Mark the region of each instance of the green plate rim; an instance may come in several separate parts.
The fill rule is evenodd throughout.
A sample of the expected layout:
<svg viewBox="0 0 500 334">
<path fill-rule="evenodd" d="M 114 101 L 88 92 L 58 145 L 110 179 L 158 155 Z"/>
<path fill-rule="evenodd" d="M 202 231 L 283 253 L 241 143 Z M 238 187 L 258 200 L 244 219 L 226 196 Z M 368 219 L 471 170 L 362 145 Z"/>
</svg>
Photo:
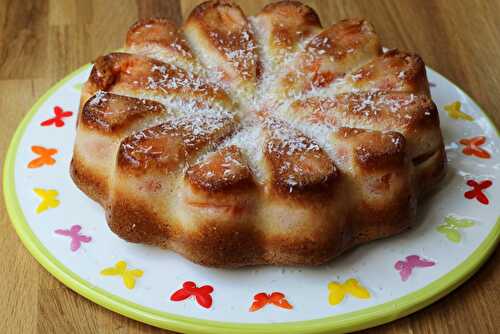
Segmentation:
<svg viewBox="0 0 500 334">
<path fill-rule="evenodd" d="M 27 223 L 19 203 L 15 189 L 14 164 L 20 141 L 28 124 L 40 107 L 57 89 L 89 67 L 88 63 L 70 74 L 49 89 L 33 106 L 17 128 L 8 149 L 4 164 L 3 179 L 3 189 L 8 214 L 17 233 L 24 245 L 40 264 L 49 272 L 65 285 L 86 298 L 108 309 L 133 319 L 161 328 L 177 331 L 195 333 L 290 333 L 329 333 L 348 332 L 380 325 L 400 318 L 424 308 L 449 293 L 473 275 L 492 253 L 500 239 L 500 215 L 489 234 L 470 256 L 451 271 L 421 289 L 389 302 L 357 311 L 314 320 L 267 324 L 221 322 L 177 315 L 142 306 L 112 294 L 87 282 L 60 263 L 45 247 L 34 234 Z M 492 126 L 500 133 L 486 112 L 479 107 Z M 468 94 L 453 84 L 460 92 L 474 101 Z M 452 84 L 448 79 L 434 71 L 438 75 Z"/>
</svg>

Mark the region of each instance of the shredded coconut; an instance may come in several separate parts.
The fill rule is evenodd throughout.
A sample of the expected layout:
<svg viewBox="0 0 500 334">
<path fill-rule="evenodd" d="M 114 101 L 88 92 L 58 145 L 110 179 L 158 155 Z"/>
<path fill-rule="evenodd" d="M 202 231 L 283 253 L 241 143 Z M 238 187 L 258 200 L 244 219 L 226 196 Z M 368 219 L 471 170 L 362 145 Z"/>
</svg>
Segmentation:
<svg viewBox="0 0 500 334">
<path fill-rule="evenodd" d="M 157 125 L 155 132 L 147 128 L 134 134 L 134 139 L 139 140 L 167 133 L 177 133 L 186 145 L 196 145 L 200 140 L 209 139 L 222 128 L 230 126 L 238 129 L 233 133 L 222 135 L 222 144 L 212 143 L 220 147 L 237 146 L 245 156 L 251 170 L 258 182 L 263 182 L 266 178 L 264 151 L 291 157 L 304 152 L 319 152 L 323 150 L 334 160 L 337 154 L 331 135 L 343 127 L 376 130 L 385 130 L 383 121 L 388 120 L 388 127 L 397 128 L 404 120 L 411 121 L 415 116 L 410 107 L 419 97 L 413 94 L 396 97 L 381 91 L 376 87 L 386 78 L 372 78 L 361 70 L 374 71 L 369 57 L 358 59 L 346 73 L 341 73 L 324 88 L 310 84 L 315 73 L 311 69 L 319 60 L 318 71 L 334 71 L 343 66 L 338 64 L 335 58 L 339 55 L 352 58 L 360 49 L 361 45 L 337 50 L 337 42 L 325 36 L 311 36 L 304 38 L 304 31 L 292 31 L 294 41 L 292 45 L 287 45 L 271 34 L 259 17 L 251 17 L 237 29 L 229 31 L 212 29 L 208 31 L 208 39 L 200 43 L 199 36 L 186 30 L 186 40 L 181 35 L 174 37 L 168 47 L 153 43 L 134 46 L 127 50 L 156 60 L 145 74 L 130 81 L 133 89 L 117 85 L 113 93 L 158 101 L 168 109 L 168 117 L 150 117 L 143 126 Z M 241 163 L 229 156 L 220 166 L 224 177 L 234 177 L 231 168 Z M 296 175 L 303 172 L 299 167 L 284 159 L 279 171 L 293 171 Z M 390 80 L 395 80 L 402 87 L 408 71 L 404 69 L 393 73 Z M 225 91 L 235 102 L 235 108 L 214 96 Z M 96 105 L 105 100 L 106 92 L 98 91 L 90 103 Z M 285 182 L 290 186 L 290 192 L 298 183 L 292 173 Z M 153 145 L 140 147 L 144 154 L 157 154 Z M 203 152 L 194 160 L 203 164 L 209 153 Z M 393 136 L 393 143 L 398 146 L 402 138 Z M 294 105 L 294 101 L 305 103 L 301 108 Z M 128 142 L 126 149 L 139 149 Z M 258 66 L 262 66 L 261 76 L 257 77 Z M 207 171 L 207 178 L 214 176 L 213 172 Z M 203 47 L 207 43 L 211 44 L 210 50 Z M 284 23 L 277 23 L 278 27 L 285 28 Z M 130 68 L 126 75 L 133 75 Z M 424 115 L 431 116 L 427 110 Z"/>
</svg>

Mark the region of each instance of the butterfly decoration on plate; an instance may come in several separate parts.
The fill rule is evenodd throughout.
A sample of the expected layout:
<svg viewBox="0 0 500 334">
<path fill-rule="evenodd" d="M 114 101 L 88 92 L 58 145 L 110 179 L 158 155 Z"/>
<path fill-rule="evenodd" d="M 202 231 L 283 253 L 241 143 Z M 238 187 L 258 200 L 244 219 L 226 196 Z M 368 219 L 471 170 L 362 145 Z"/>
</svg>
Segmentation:
<svg viewBox="0 0 500 334">
<path fill-rule="evenodd" d="M 434 266 L 436 263 L 430 260 L 424 259 L 417 255 L 411 255 L 407 256 L 405 260 L 401 260 L 396 262 L 394 266 L 395 269 L 398 270 L 402 281 L 406 281 L 410 276 L 414 268 L 420 268 Z"/>
<path fill-rule="evenodd" d="M 37 207 L 36 209 L 36 213 L 39 214 L 49 209 L 50 208 L 55 208 L 59 206 L 60 202 L 57 198 L 58 194 L 59 194 L 57 190 L 53 189 L 34 188 L 33 190 L 37 196 L 41 198 L 41 202 L 40 203 Z"/>
<path fill-rule="evenodd" d="M 66 124 L 65 123 L 63 119 L 66 117 L 71 117 L 74 113 L 70 111 L 64 111 L 60 106 L 56 106 L 54 108 L 53 107 L 54 117 L 46 120 L 40 123 L 41 126 L 47 126 L 54 125 L 57 127 L 62 127 Z"/>
<path fill-rule="evenodd" d="M 173 301 L 182 301 L 186 299 L 194 296 L 196 300 L 199 305 L 205 308 L 210 308 L 213 302 L 211 294 L 214 290 L 212 286 L 208 285 L 200 286 L 202 287 L 197 287 L 195 283 L 191 281 L 187 281 L 183 283 L 182 288 L 176 291 L 171 295 L 170 300 Z"/>
<path fill-rule="evenodd" d="M 49 166 L 53 165 L 57 162 L 56 161 L 53 157 L 53 155 L 57 154 L 59 150 L 52 148 L 46 148 L 42 146 L 36 146 L 36 145 L 31 147 L 32 152 L 38 155 L 38 157 L 32 160 L 28 163 L 28 168 L 39 168 L 45 165 Z"/>
<path fill-rule="evenodd" d="M 478 158 L 485 159 L 491 159 L 491 154 L 480 146 L 486 143 L 486 137 L 482 136 L 478 136 L 470 138 L 464 138 L 459 141 L 460 144 L 465 146 L 462 151 L 465 155 L 474 156 Z"/>
<path fill-rule="evenodd" d="M 83 235 L 80 234 L 80 230 L 83 228 L 79 225 L 74 225 L 69 229 L 58 229 L 54 231 L 55 233 L 63 236 L 67 236 L 71 238 L 71 242 L 70 247 L 71 251 L 77 251 L 80 247 L 82 242 L 83 243 L 88 243 L 93 239 L 89 236 Z"/>
<path fill-rule="evenodd" d="M 459 243 L 462 237 L 459 231 L 459 229 L 471 227 L 475 225 L 474 221 L 467 219 L 460 219 L 450 216 L 446 216 L 443 224 L 439 225 L 436 229 L 438 232 L 444 234 L 447 238 L 449 240 L 455 243 Z"/>
<path fill-rule="evenodd" d="M 489 200 L 486 194 L 482 191 L 488 188 L 492 185 L 492 181 L 490 180 L 477 181 L 473 180 L 469 180 L 465 183 L 469 186 L 473 188 L 472 189 L 464 193 L 464 197 L 468 199 L 474 199 L 474 198 L 482 204 L 487 205 L 489 204 Z"/>
<path fill-rule="evenodd" d="M 133 289 L 135 287 L 136 279 L 143 276 L 143 270 L 137 269 L 133 269 L 131 270 L 127 269 L 127 263 L 124 261 L 118 261 L 114 267 L 105 268 L 101 271 L 101 275 L 108 276 L 121 276 L 123 280 L 124 285 L 129 289 Z"/>
<path fill-rule="evenodd" d="M 263 292 L 255 295 L 254 300 L 249 310 L 250 312 L 254 312 L 260 309 L 269 304 L 272 304 L 281 308 L 288 309 L 292 309 L 293 307 L 287 300 L 284 294 L 280 292 L 273 292 L 269 294 Z"/>
<path fill-rule="evenodd" d="M 446 105 L 444 107 L 445 110 L 451 118 L 458 120 L 473 121 L 474 119 L 473 117 L 469 115 L 462 111 L 461 110 L 461 104 L 458 100 L 454 102 Z"/>
<path fill-rule="evenodd" d="M 349 294 L 357 298 L 366 299 L 370 298 L 370 294 L 368 290 L 364 287 L 354 278 L 350 278 L 343 283 L 331 282 L 328 284 L 329 296 L 328 300 L 331 305 L 336 305 L 340 303 L 344 299 L 347 294 Z"/>
</svg>

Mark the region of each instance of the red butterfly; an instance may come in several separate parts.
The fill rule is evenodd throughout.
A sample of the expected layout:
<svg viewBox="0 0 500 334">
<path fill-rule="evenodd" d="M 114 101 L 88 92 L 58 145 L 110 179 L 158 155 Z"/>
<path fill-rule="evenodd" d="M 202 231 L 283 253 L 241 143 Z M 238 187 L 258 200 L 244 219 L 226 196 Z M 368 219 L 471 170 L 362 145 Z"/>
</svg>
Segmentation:
<svg viewBox="0 0 500 334">
<path fill-rule="evenodd" d="M 194 282 L 190 281 L 183 282 L 183 287 L 172 294 L 170 298 L 171 301 L 181 301 L 193 296 L 196 298 L 197 303 L 201 306 L 206 308 L 210 308 L 212 304 L 212 298 L 210 294 L 214 291 L 213 287 L 209 285 L 202 286 L 198 288 Z"/>
<path fill-rule="evenodd" d="M 61 107 L 57 106 L 55 106 L 53 110 L 55 115 L 55 117 L 49 119 L 42 122 L 41 121 L 41 126 L 49 126 L 53 124 L 57 127 L 61 127 L 65 125 L 63 118 L 72 116 L 73 112 L 69 111 L 64 111 Z"/>
<path fill-rule="evenodd" d="M 489 204 L 489 200 L 487 196 L 483 193 L 483 190 L 491 186 L 492 185 L 492 181 L 488 180 L 482 181 L 478 183 L 477 181 L 473 180 L 469 180 L 468 179 L 467 184 L 468 185 L 474 189 L 468 191 L 464 193 L 464 197 L 468 199 L 472 199 L 475 198 L 481 203 L 486 205 Z"/>
<path fill-rule="evenodd" d="M 249 310 L 250 312 L 254 312 L 262 308 L 268 304 L 273 304 L 276 306 L 287 309 L 292 309 L 293 307 L 285 298 L 284 294 L 280 292 L 274 292 L 269 295 L 265 293 L 259 293 L 254 296 L 254 301 L 251 306 Z"/>
</svg>

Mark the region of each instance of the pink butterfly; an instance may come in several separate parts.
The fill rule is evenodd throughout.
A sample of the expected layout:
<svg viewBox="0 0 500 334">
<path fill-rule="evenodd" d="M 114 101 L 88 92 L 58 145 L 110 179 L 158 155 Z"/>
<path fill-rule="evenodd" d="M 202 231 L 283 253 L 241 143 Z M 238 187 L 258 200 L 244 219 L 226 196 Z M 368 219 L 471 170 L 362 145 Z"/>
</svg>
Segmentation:
<svg viewBox="0 0 500 334">
<path fill-rule="evenodd" d="M 434 266 L 435 262 L 428 260 L 424 259 L 417 255 L 411 255 L 406 257 L 406 261 L 397 261 L 394 266 L 395 269 L 399 271 L 402 281 L 406 281 L 411 274 L 413 269 L 419 267 L 427 267 Z"/>
<path fill-rule="evenodd" d="M 73 225 L 69 230 L 62 229 L 58 229 L 54 231 L 56 232 L 54 233 L 65 236 L 69 236 L 71 239 L 71 244 L 70 248 L 73 252 L 79 249 L 81 245 L 82 242 L 87 243 L 91 241 L 92 239 L 90 236 L 80 235 L 80 231 L 82 227 L 79 225 Z"/>
</svg>

